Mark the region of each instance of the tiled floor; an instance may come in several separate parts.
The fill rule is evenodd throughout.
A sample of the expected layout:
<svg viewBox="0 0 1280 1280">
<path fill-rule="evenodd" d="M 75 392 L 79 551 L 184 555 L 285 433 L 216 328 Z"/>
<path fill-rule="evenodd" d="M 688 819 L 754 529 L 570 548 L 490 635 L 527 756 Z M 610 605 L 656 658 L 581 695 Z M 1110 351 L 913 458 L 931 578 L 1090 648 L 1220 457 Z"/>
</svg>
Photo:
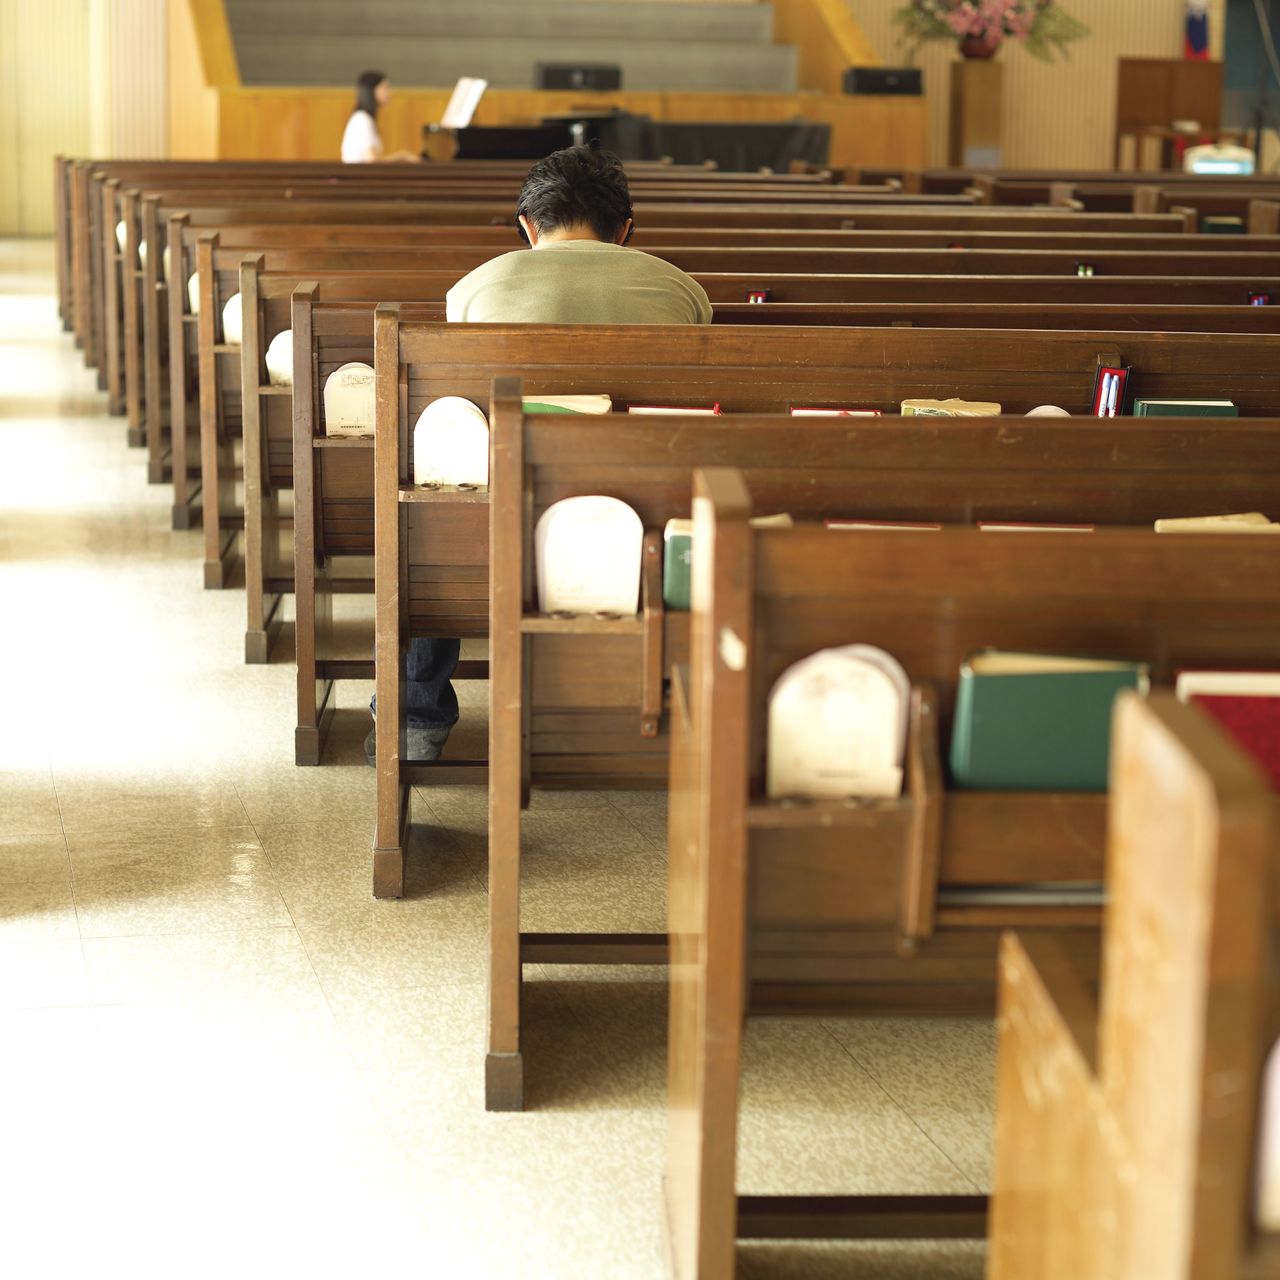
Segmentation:
<svg viewBox="0 0 1280 1280">
<path fill-rule="evenodd" d="M 344 690 L 334 762 L 313 771 L 292 766 L 293 667 L 242 665 L 243 594 L 201 589 L 199 534 L 169 531 L 169 494 L 153 485 L 55 317 L 49 245 L 0 241 L 0 1276 L 20 1279 L 127 1271 L 135 1277 L 351 1275 L 616 1280 L 663 1277 L 659 1194 L 664 1123 L 664 990 L 661 973 L 537 971 L 526 1004 L 531 1109 L 522 1115 L 485 1115 L 481 1087 L 485 916 L 483 800 L 477 790 L 418 793 L 407 899 L 376 903 L 369 894 L 373 775 L 361 759 L 367 689 Z M 756 1022 L 749 1029 L 739 1184 L 746 1191 L 974 1191 L 987 1182 L 993 1047 L 990 1026 L 976 1022 Z M 664 806 L 657 796 L 539 795 L 528 817 L 528 926 L 662 926 Z M 739 1273 L 746 1278 L 981 1276 L 979 1246 L 755 1246 L 741 1249 Z M 483 688 L 468 687 L 464 742 L 483 738 Z"/>
</svg>

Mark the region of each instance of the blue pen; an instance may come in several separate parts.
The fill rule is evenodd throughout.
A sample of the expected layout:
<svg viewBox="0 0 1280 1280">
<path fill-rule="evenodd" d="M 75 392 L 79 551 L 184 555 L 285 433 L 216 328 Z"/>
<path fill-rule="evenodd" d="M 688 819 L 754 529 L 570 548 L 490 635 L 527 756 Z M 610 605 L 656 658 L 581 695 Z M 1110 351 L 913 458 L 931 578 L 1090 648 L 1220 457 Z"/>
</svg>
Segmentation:
<svg viewBox="0 0 1280 1280">
<path fill-rule="evenodd" d="M 1102 417 L 1107 416 L 1107 409 L 1110 391 L 1114 375 L 1109 372 L 1104 372 L 1101 387 L 1096 416 Z"/>
</svg>

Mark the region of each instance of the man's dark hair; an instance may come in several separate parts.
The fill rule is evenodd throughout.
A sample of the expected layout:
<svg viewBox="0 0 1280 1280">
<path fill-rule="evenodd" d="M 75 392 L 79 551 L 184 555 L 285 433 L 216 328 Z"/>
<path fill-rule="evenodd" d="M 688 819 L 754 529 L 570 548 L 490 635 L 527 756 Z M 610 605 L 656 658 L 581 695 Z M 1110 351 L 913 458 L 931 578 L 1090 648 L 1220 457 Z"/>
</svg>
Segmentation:
<svg viewBox="0 0 1280 1280">
<path fill-rule="evenodd" d="M 364 110 L 376 120 L 379 107 L 375 94 L 378 85 L 388 78 L 383 71 L 376 70 L 368 70 L 359 75 L 356 82 L 356 102 L 354 110 Z"/>
<path fill-rule="evenodd" d="M 589 225 L 597 237 L 605 242 L 615 240 L 633 213 L 627 180 L 621 161 L 613 153 L 588 146 L 577 146 L 555 152 L 532 167 L 523 185 L 517 207 L 517 214 L 525 216 L 541 235 L 568 227 Z"/>
</svg>

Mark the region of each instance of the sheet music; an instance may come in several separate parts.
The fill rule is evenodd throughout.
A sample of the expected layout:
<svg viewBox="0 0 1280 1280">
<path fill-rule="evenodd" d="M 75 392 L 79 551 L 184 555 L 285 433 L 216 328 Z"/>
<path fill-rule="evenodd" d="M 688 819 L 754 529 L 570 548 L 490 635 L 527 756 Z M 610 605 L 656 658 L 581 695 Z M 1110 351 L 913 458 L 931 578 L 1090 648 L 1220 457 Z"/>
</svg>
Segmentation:
<svg viewBox="0 0 1280 1280">
<path fill-rule="evenodd" d="M 469 126 L 487 86 L 487 80 L 463 76 L 457 81 L 440 122 L 440 127 L 446 129 L 460 129 Z"/>
</svg>

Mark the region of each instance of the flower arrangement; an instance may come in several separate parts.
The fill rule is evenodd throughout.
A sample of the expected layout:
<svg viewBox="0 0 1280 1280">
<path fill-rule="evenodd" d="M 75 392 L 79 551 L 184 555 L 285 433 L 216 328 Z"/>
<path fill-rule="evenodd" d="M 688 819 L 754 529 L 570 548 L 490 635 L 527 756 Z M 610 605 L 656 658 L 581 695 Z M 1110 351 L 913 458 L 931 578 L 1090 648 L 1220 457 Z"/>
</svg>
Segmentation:
<svg viewBox="0 0 1280 1280">
<path fill-rule="evenodd" d="M 1052 61 L 1056 53 L 1067 54 L 1066 44 L 1088 34 L 1088 28 L 1058 7 L 1054 0 L 913 0 L 895 13 L 894 21 L 902 30 L 904 42 L 910 42 L 912 55 L 922 43 L 937 40 L 958 41 L 966 53 L 990 57 L 1007 38 L 1021 41 L 1032 55 L 1045 61 Z"/>
</svg>

